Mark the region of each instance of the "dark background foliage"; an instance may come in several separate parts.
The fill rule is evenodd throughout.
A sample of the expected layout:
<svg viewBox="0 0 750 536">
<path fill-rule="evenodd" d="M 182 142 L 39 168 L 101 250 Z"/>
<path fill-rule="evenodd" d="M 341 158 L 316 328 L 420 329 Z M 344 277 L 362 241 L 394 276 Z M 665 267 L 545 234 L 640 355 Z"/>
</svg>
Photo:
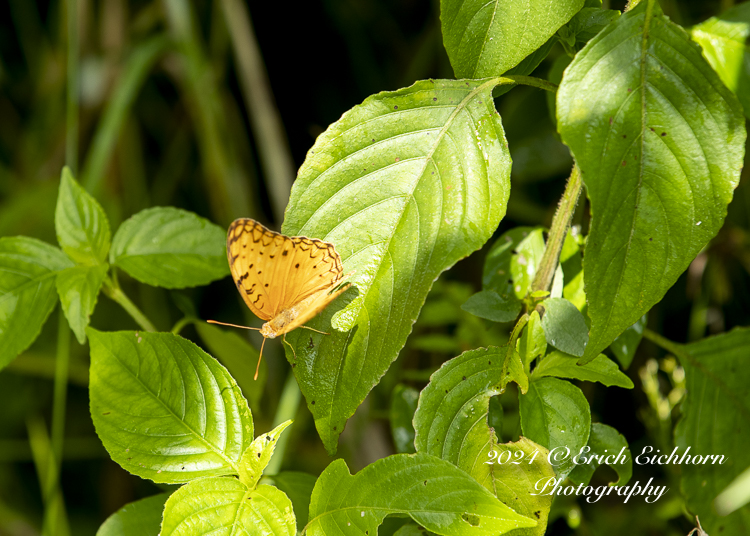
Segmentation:
<svg viewBox="0 0 750 536">
<path fill-rule="evenodd" d="M 274 208 L 243 91 L 235 55 L 220 1 L 79 0 L 80 78 L 80 136 L 77 174 L 90 187 L 97 177 L 85 177 L 98 134 L 116 136 L 94 194 L 102 203 L 114 226 L 148 206 L 169 205 L 191 210 L 224 226 L 238 216 L 251 216 L 278 230 L 283 215 Z M 317 135 L 347 110 L 375 92 L 400 88 L 424 78 L 451 78 L 453 74 L 441 41 L 437 0 L 324 0 L 305 2 L 249 2 L 248 7 L 274 99 L 288 139 L 293 169 L 299 167 Z M 26 235 L 55 243 L 53 215 L 66 141 L 66 33 L 64 1 L 0 1 L 0 236 Z M 420 389 L 440 363 L 464 350 L 501 341 L 508 328 L 469 316 L 458 308 L 481 285 L 482 251 L 468 258 L 438 281 L 401 357 L 348 424 L 339 451 L 354 471 L 394 451 L 388 420 L 391 392 L 398 382 Z M 54 312 L 38 341 L 0 375 L 0 535 L 36 534 L 44 509 L 34 457 L 51 419 L 57 316 Z M 750 323 L 750 187 L 744 174 L 723 229 L 649 316 L 649 327 L 681 343 Z M 62 485 L 72 534 L 93 534 L 104 519 L 124 503 L 158 492 L 155 486 L 126 473 L 110 460 L 94 433 L 88 410 L 88 349 L 73 342 Z M 506 217 L 496 235 L 517 225 L 548 225 L 572 162 L 566 148 L 558 141 L 543 92 L 520 86 L 497 100 L 513 156 L 513 189 Z M 669 448 L 672 423 L 679 417 L 681 370 L 656 347 L 644 342 L 627 372 L 637 385 L 632 391 L 579 382 L 591 403 L 595 420 L 615 426 L 628 438 L 634 453 L 647 444 Z M 616 498 L 590 506 L 565 499 L 554 504 L 549 534 L 685 534 L 690 528 L 672 473 L 635 466 L 634 480 L 653 476 L 673 489 L 658 505 L 627 504 Z M 203 288 L 174 292 L 148 287 L 123 278 L 122 284 L 162 330 L 169 330 L 183 315 L 185 301 L 194 303 L 201 317 L 253 321 L 228 279 Z M 177 39 L 144 74 L 143 84 L 130 92 L 134 104 L 117 128 L 101 124 L 107 106 L 124 87 L 128 61 L 160 34 Z M 293 429 L 282 468 L 319 474 L 329 461 L 303 403 Z M 269 429 L 288 370 L 279 345 L 266 345 L 269 373 L 260 414 L 255 415 L 257 430 Z M 732 0 L 664 0 L 661 6 L 672 19 L 686 27 L 730 7 Z M 101 297 L 91 324 L 101 330 L 136 329 L 134 322 L 109 299 Z M 503 440 L 518 437 L 517 399 L 511 391 L 503 397 Z M 196 31 L 181 35 L 167 4 L 178 5 L 195 20 Z M 556 46 L 534 74 L 543 78 L 562 49 Z M 586 229 L 587 207 L 582 201 L 574 222 Z M 188 325 L 181 334 L 200 343 L 196 331 Z M 594 478 L 606 483 L 611 475 L 602 468 Z M 611 1 L 610 8 L 623 9 L 624 2 Z"/>
</svg>

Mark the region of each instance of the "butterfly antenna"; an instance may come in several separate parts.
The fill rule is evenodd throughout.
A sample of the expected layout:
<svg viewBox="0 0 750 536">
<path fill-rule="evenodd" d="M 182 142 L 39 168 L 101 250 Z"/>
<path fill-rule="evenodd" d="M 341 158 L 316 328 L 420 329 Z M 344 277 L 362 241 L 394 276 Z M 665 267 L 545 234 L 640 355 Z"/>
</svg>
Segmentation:
<svg viewBox="0 0 750 536">
<path fill-rule="evenodd" d="M 254 377 L 254 380 L 257 380 L 259 372 L 260 363 L 261 363 L 263 349 L 266 339 L 264 336 L 260 351 L 259 359 L 258 360 Z"/>
<path fill-rule="evenodd" d="M 259 328 L 251 327 L 220 322 L 213 320 L 207 320 L 208 323 L 233 327 L 245 329 L 261 331 L 261 329 Z"/>
<path fill-rule="evenodd" d="M 307 326 L 305 326 L 303 325 L 298 327 L 306 329 L 322 334 L 327 335 L 329 335 L 329 333 L 317 330 Z"/>
</svg>

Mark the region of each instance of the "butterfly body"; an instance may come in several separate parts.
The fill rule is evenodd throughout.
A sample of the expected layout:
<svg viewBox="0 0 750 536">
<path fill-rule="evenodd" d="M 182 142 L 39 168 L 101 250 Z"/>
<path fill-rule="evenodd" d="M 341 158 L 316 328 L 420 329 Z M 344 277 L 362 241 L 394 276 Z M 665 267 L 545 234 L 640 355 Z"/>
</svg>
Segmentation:
<svg viewBox="0 0 750 536">
<path fill-rule="evenodd" d="M 343 283 L 343 264 L 332 243 L 302 236 L 289 237 L 268 229 L 256 221 L 248 218 L 234 220 L 228 229 L 227 242 L 227 254 L 231 273 L 240 294 L 251 311 L 265 322 L 260 330 L 262 337 L 272 339 L 298 328 L 318 314 L 331 302 L 349 287 L 351 283 Z"/>
</svg>

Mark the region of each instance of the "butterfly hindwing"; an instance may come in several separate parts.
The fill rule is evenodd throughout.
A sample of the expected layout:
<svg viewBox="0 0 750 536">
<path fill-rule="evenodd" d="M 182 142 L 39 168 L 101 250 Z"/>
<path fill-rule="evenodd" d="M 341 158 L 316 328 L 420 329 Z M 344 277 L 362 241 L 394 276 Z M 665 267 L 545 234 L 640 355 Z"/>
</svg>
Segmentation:
<svg viewBox="0 0 750 536">
<path fill-rule="evenodd" d="M 271 231 L 252 219 L 236 219 L 228 229 L 227 252 L 231 273 L 239 291 L 249 308 L 262 320 L 269 320 L 282 311 L 325 289 L 329 289 L 343 277 L 343 265 L 332 244 L 320 240 L 303 237 L 289 237 Z"/>
</svg>

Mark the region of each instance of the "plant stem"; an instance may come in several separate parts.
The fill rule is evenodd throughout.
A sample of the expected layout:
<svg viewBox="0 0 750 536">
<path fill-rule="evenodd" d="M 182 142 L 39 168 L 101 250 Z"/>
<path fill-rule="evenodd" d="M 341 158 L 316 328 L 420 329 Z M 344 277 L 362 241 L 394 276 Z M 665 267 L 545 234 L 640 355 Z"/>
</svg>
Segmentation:
<svg viewBox="0 0 750 536">
<path fill-rule="evenodd" d="M 66 68 L 67 76 L 66 131 L 66 164 L 75 175 L 77 171 L 78 136 L 78 51 L 79 47 L 78 30 L 78 0 L 67 0 L 67 64 Z"/>
<path fill-rule="evenodd" d="M 301 393 L 293 373 L 290 371 L 285 384 L 273 423 L 273 428 L 288 420 L 293 420 L 296 416 L 301 398 Z M 273 456 L 264 472 L 267 475 L 273 475 L 278 474 L 282 463 L 286 447 L 290 436 L 289 432 L 281 435 L 276 445 Z"/>
<path fill-rule="evenodd" d="M 104 283 L 103 290 L 108 297 L 123 307 L 126 311 L 144 331 L 153 332 L 157 331 L 153 324 L 127 296 L 117 284 L 114 279 L 107 277 Z"/>
<path fill-rule="evenodd" d="M 254 136 L 265 175 L 275 220 L 282 221 L 292 183 L 295 176 L 293 161 L 278 109 L 274 101 L 264 64 L 255 36 L 247 7 L 241 0 L 222 0 L 222 6 L 229 31 L 237 63 L 238 73 Z"/>
<path fill-rule="evenodd" d="M 643 337 L 670 353 L 682 359 L 686 359 L 691 361 L 695 361 L 682 349 L 681 345 L 680 345 L 647 328 L 643 331 Z"/>
<path fill-rule="evenodd" d="M 538 78 L 529 76 L 517 75 L 507 75 L 500 77 L 500 83 L 507 83 L 506 80 L 510 80 L 514 84 L 528 85 L 534 87 L 555 93 L 558 88 L 558 86 L 548 81 Z"/>
<path fill-rule="evenodd" d="M 185 326 L 195 321 L 195 318 L 186 316 L 176 322 L 171 331 L 172 334 L 178 335 Z"/>
<path fill-rule="evenodd" d="M 573 216 L 582 187 L 581 175 L 578 166 L 574 165 L 573 169 L 560 202 L 553 218 L 544 253 L 532 285 L 532 291 L 543 290 L 549 290 L 552 284 L 554 275 L 559 262 L 560 255 L 565 238 Z"/>
</svg>

